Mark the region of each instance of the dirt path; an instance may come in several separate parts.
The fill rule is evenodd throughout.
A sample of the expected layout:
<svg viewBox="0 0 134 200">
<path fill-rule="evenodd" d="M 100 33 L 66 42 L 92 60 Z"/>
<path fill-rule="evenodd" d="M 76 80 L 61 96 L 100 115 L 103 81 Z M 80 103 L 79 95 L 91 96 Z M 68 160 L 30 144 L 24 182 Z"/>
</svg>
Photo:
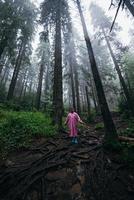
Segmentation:
<svg viewBox="0 0 134 200">
<path fill-rule="evenodd" d="M 50 139 L 43 139 L 37 144 L 26 150 L 10 156 L 4 165 L 0 167 L 0 200 L 134 200 L 134 172 L 128 170 L 126 166 L 118 161 L 118 158 L 113 157 L 113 155 L 110 156 L 103 152 L 100 138 L 95 136 L 91 130 L 82 133 L 79 138 L 79 145 L 72 144 L 70 138 L 69 139 L 65 133 Z"/>
</svg>

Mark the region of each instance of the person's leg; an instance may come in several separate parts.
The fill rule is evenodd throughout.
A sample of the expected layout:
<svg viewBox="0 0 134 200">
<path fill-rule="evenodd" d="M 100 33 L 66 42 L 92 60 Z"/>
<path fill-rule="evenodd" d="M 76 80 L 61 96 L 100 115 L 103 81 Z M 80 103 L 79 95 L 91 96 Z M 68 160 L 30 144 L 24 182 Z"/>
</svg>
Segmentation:
<svg viewBox="0 0 134 200">
<path fill-rule="evenodd" d="M 74 139 L 74 143 L 77 144 L 78 144 L 78 141 L 76 136 Z"/>
<path fill-rule="evenodd" d="M 75 141 L 75 137 L 72 137 L 72 143 L 76 142 Z"/>
<path fill-rule="evenodd" d="M 77 144 L 78 144 L 78 140 L 77 139 L 78 133 L 77 126 L 75 126 L 75 132 L 74 137 L 75 135 L 74 143 Z"/>
</svg>

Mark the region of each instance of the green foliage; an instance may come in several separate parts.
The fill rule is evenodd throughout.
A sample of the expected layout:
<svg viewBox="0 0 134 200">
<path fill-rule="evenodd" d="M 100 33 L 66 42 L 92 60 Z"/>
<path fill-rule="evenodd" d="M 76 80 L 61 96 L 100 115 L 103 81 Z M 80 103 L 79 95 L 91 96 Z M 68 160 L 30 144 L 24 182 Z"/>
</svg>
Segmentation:
<svg viewBox="0 0 134 200">
<path fill-rule="evenodd" d="M 34 109 L 34 108 L 31 102 L 31 96 L 29 96 L 31 95 L 27 96 L 26 95 L 27 99 L 25 98 L 25 99 L 20 101 L 17 99 L 16 99 L 12 101 L 5 101 L 5 102 L 0 104 L 0 109 L 8 110 L 13 111 L 33 111 Z"/>
<path fill-rule="evenodd" d="M 113 142 L 111 139 L 111 141 L 107 141 L 105 142 L 104 140 L 104 149 L 105 149 L 111 152 L 115 151 L 119 153 L 119 159 L 124 162 L 126 162 L 130 167 L 132 166 L 133 168 L 134 162 L 134 144 L 131 144 L 127 142 L 123 142 L 119 143 L 117 140 L 117 142 Z M 133 137 L 134 135 L 134 119 L 130 119 L 128 122 L 128 128 L 127 128 L 119 133 L 119 135 L 128 136 L 129 138 L 129 136 Z"/>
<path fill-rule="evenodd" d="M 22 35 L 28 38 L 29 37 L 31 37 L 34 30 L 34 27 L 37 14 L 37 10 L 34 4 L 29 0 L 25 1 L 19 0 L 11 0 L 9 1 L 2 1 L 0 4 L 0 35 L 5 36 L 0 38 L 0 42 L 2 43 L 4 48 L 7 47 L 7 51 L 8 51 L 10 55 L 13 55 L 13 51 L 15 46 L 16 46 L 16 40 L 18 35 Z M 18 32 L 18 31 L 22 34 L 17 34 Z"/>
<path fill-rule="evenodd" d="M 120 97 L 118 105 L 119 112 L 122 114 L 122 118 L 126 119 L 130 117 L 131 114 L 130 113 L 126 100 L 122 97 Z"/>
<path fill-rule="evenodd" d="M 0 139 L 1 137 L 0 144 L 0 152 L 7 151 L 8 151 L 15 148 L 23 147 L 27 147 L 31 142 L 34 137 L 39 137 L 43 136 L 47 137 L 55 135 L 57 130 L 56 127 L 52 126 L 51 123 L 51 119 L 41 113 L 37 112 L 22 112 L 6 111 L 0 110 Z"/>
<path fill-rule="evenodd" d="M 119 143 L 117 139 L 117 141 L 110 139 L 112 140 L 108 140 L 104 141 L 103 146 L 103 147 L 106 151 L 113 152 L 120 152 L 122 150 L 122 146 L 120 142 Z"/>
<path fill-rule="evenodd" d="M 129 137 L 133 136 L 134 138 L 134 127 L 129 127 L 131 128 L 126 128 L 125 130 L 121 131 L 121 135 L 126 136 L 131 136 Z"/>
<path fill-rule="evenodd" d="M 97 123 L 95 126 L 96 131 L 97 130 L 104 129 L 104 123 L 103 122 L 99 122 L 101 123 Z"/>
<path fill-rule="evenodd" d="M 88 123 L 93 122 L 94 122 L 96 115 L 96 113 L 93 109 L 90 113 L 90 115 L 88 115 L 86 120 Z"/>
<path fill-rule="evenodd" d="M 63 27 L 66 27 L 67 26 L 70 18 L 69 12 L 69 8 L 68 4 L 66 0 L 63 0 L 60 4 L 60 10 L 59 7 L 59 1 L 55 0 L 44 0 L 42 4 L 41 5 L 41 23 L 44 24 L 48 24 L 48 21 L 50 25 L 51 24 L 55 23 L 56 19 L 56 13 L 60 11 L 60 14 L 62 18 L 62 20 L 64 20 L 63 26 L 65 24 L 67 25 Z"/>
<path fill-rule="evenodd" d="M 20 111 L 21 110 L 21 106 L 20 105 L 16 103 L 16 104 L 12 101 L 8 101 L 3 104 L 0 104 L 0 109 L 14 111 Z"/>
<path fill-rule="evenodd" d="M 121 160 L 123 160 L 128 166 L 133 168 L 134 162 L 134 145 L 132 144 L 130 144 L 125 142 L 123 143 L 122 144 L 122 149 Z"/>
<path fill-rule="evenodd" d="M 113 142 L 104 142 L 103 145 L 104 151 L 105 149 L 108 154 L 108 152 L 111 153 L 116 153 L 116 154 L 118 157 L 119 162 L 123 163 L 122 162 L 127 164 L 127 166 L 131 168 L 132 167 L 133 169 L 134 161 L 134 145 L 124 142 L 125 143 Z"/>
<path fill-rule="evenodd" d="M 128 127 L 122 131 L 120 131 L 120 135 L 131 137 L 134 137 L 134 119 L 132 118 L 130 119 L 129 119 L 128 123 Z"/>
</svg>

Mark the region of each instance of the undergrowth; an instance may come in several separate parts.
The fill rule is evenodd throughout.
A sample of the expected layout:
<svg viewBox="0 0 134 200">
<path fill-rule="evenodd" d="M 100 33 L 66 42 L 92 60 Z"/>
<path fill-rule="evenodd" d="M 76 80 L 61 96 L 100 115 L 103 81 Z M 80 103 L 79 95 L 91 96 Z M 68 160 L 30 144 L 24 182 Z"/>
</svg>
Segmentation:
<svg viewBox="0 0 134 200">
<path fill-rule="evenodd" d="M 120 135 L 131 137 L 134 137 L 134 119 L 132 118 L 130 119 L 129 119 L 127 123 L 128 123 L 128 127 L 125 129 L 121 131 L 120 130 Z"/>
<path fill-rule="evenodd" d="M 104 123 L 102 122 L 100 122 L 95 125 L 95 130 L 99 130 L 104 129 Z"/>
<path fill-rule="evenodd" d="M 125 142 L 123 143 L 122 144 L 122 151 L 121 158 L 125 163 L 131 167 L 133 167 L 134 165 L 134 144 L 130 144 Z"/>
<path fill-rule="evenodd" d="M 0 110 L 0 139 L 1 137 L 0 144 L 0 151 L 1 155 L 4 152 L 9 152 L 11 149 L 23 147 L 28 147 L 30 144 L 33 138 L 37 137 L 41 137 L 43 136 L 47 137 L 55 135 L 57 131 L 56 127 L 51 125 L 51 119 L 47 116 L 41 113 L 37 112 L 24 112 L 6 111 Z"/>
</svg>

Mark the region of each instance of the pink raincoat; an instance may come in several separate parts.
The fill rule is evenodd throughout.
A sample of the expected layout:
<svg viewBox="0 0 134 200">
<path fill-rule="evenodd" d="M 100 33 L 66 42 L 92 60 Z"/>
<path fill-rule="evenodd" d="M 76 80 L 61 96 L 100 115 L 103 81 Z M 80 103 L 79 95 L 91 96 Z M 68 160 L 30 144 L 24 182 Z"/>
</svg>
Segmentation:
<svg viewBox="0 0 134 200">
<path fill-rule="evenodd" d="M 76 137 L 78 134 L 77 126 L 78 122 L 82 121 L 81 120 L 78 114 L 75 112 L 72 113 L 70 112 L 67 117 L 66 121 L 70 131 L 69 136 L 72 137 Z"/>
</svg>

